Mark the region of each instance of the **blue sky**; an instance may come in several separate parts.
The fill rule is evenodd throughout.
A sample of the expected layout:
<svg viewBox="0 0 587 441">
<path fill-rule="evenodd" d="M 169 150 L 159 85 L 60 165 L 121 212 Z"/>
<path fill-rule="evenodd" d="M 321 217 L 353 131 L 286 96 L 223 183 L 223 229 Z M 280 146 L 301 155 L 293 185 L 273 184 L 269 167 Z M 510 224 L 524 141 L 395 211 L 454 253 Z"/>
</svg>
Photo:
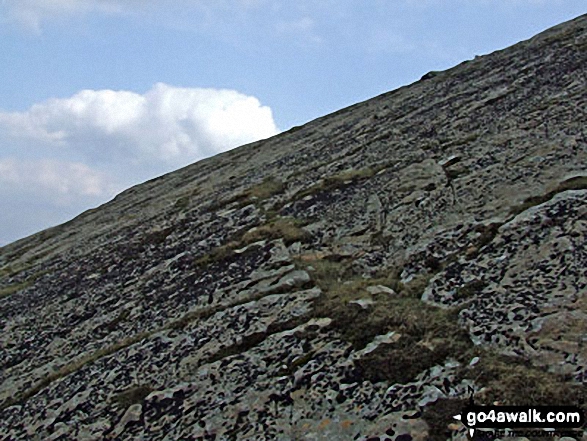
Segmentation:
<svg viewBox="0 0 587 441">
<path fill-rule="evenodd" d="M 274 135 L 283 130 L 414 81 L 430 70 L 446 69 L 462 61 L 509 46 L 554 25 L 586 13 L 583 0 L 91 0 L 0 0 L 0 245 L 67 220 L 86 209 L 97 206 L 129 186 L 238 145 Z"/>
</svg>

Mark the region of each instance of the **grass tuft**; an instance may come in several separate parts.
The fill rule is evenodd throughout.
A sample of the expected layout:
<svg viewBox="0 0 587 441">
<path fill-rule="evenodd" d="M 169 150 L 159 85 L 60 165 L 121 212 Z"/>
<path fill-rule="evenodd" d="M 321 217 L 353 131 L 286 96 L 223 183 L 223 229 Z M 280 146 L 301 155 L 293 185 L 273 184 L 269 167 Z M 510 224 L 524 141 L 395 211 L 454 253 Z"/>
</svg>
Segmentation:
<svg viewBox="0 0 587 441">
<path fill-rule="evenodd" d="M 382 166 L 372 167 L 368 167 L 357 170 L 349 170 L 341 172 L 325 178 L 323 181 L 310 187 L 300 191 L 295 195 L 295 199 L 299 200 L 307 196 L 310 196 L 321 192 L 334 190 L 345 186 L 354 183 L 369 179 L 385 167 L 383 164 Z"/>
<path fill-rule="evenodd" d="M 532 366 L 523 358 L 507 356 L 487 350 L 482 352 L 479 363 L 469 369 L 465 376 L 471 378 L 484 387 L 483 391 L 475 396 L 479 404 L 490 404 L 496 402 L 503 405 L 522 405 L 526 406 L 551 405 L 577 405 L 587 399 L 587 385 L 573 384 L 563 377 Z"/>
<path fill-rule="evenodd" d="M 33 283 L 29 280 L 23 282 L 9 285 L 0 289 L 0 299 L 9 296 L 30 286 Z"/>
<path fill-rule="evenodd" d="M 125 409 L 129 407 L 134 404 L 142 403 L 149 394 L 155 390 L 149 385 L 142 384 L 140 385 L 134 386 L 123 391 L 114 396 L 113 401 L 120 407 Z"/>
<path fill-rule="evenodd" d="M 587 189 L 587 176 L 578 176 L 565 180 L 558 184 L 556 188 L 545 194 L 540 196 L 534 196 L 526 199 L 519 205 L 510 209 L 510 215 L 515 216 L 530 208 L 544 203 L 550 200 L 559 193 L 570 190 L 583 190 Z"/>
<path fill-rule="evenodd" d="M 282 238 L 285 244 L 289 245 L 296 242 L 308 242 L 311 238 L 311 234 L 299 227 L 301 223 L 295 219 L 291 218 L 278 218 L 266 224 L 246 232 L 241 239 L 241 244 L 245 245 L 264 240 L 273 240 Z"/>
<path fill-rule="evenodd" d="M 284 183 L 277 179 L 272 177 L 264 179 L 261 183 L 254 186 L 247 190 L 245 193 L 248 199 L 257 199 L 264 200 L 269 198 L 284 191 L 285 186 Z"/>
<path fill-rule="evenodd" d="M 207 254 L 202 256 L 195 260 L 195 265 L 199 267 L 207 267 L 214 263 L 224 261 L 228 259 L 233 255 L 235 250 L 263 240 L 271 240 L 282 239 L 286 245 L 290 245 L 296 242 L 308 243 L 312 238 L 311 234 L 301 228 L 303 223 L 293 218 L 284 218 L 273 219 L 262 225 L 249 230 L 237 236 L 237 237 L 225 244 L 214 248 Z"/>
</svg>

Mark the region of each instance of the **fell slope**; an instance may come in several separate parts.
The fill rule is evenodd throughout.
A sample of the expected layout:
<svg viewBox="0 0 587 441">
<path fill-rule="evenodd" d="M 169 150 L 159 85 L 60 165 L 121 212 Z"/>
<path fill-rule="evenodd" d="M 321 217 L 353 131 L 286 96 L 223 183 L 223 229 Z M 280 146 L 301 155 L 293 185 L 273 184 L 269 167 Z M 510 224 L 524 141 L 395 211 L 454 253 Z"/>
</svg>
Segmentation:
<svg viewBox="0 0 587 441">
<path fill-rule="evenodd" d="M 464 430 L 452 420 L 473 386 L 478 402 L 573 404 L 585 397 L 587 305 L 587 135 L 587 16 L 582 16 L 507 49 L 463 63 L 447 71 L 427 74 L 418 82 L 319 119 L 278 136 L 230 151 L 127 190 L 114 200 L 63 225 L 0 248 L 0 439 L 48 440 L 331 439 L 465 439 Z"/>
</svg>

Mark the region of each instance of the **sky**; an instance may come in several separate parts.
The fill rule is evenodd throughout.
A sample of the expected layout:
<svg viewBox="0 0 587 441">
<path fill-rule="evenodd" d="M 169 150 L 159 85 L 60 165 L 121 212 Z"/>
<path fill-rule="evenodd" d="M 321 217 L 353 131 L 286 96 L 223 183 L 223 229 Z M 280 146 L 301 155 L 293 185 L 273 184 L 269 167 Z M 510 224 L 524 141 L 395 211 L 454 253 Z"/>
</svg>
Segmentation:
<svg viewBox="0 0 587 441">
<path fill-rule="evenodd" d="M 0 0 L 0 246 L 67 220 L 110 199 L 128 187 L 237 146 L 268 137 L 347 106 L 416 81 L 428 71 L 446 69 L 461 62 L 503 48 L 586 12 L 583 0 Z"/>
</svg>

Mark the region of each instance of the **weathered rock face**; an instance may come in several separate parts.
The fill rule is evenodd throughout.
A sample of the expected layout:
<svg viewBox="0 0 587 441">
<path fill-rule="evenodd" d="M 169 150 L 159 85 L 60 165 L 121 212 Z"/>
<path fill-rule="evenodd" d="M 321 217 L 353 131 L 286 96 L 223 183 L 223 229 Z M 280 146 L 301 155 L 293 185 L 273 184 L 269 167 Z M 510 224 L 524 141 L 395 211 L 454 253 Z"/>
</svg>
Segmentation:
<svg viewBox="0 0 587 441">
<path fill-rule="evenodd" d="M 478 403 L 576 404 L 585 395 L 587 374 L 587 131 L 587 15 L 512 47 L 423 78 L 419 82 L 340 111 L 273 138 L 236 149 L 130 189 L 108 203 L 63 225 L 0 248 L 0 439 L 63 440 L 347 439 L 434 440 L 465 439 L 465 428 L 452 420 L 473 387 Z"/>
</svg>

